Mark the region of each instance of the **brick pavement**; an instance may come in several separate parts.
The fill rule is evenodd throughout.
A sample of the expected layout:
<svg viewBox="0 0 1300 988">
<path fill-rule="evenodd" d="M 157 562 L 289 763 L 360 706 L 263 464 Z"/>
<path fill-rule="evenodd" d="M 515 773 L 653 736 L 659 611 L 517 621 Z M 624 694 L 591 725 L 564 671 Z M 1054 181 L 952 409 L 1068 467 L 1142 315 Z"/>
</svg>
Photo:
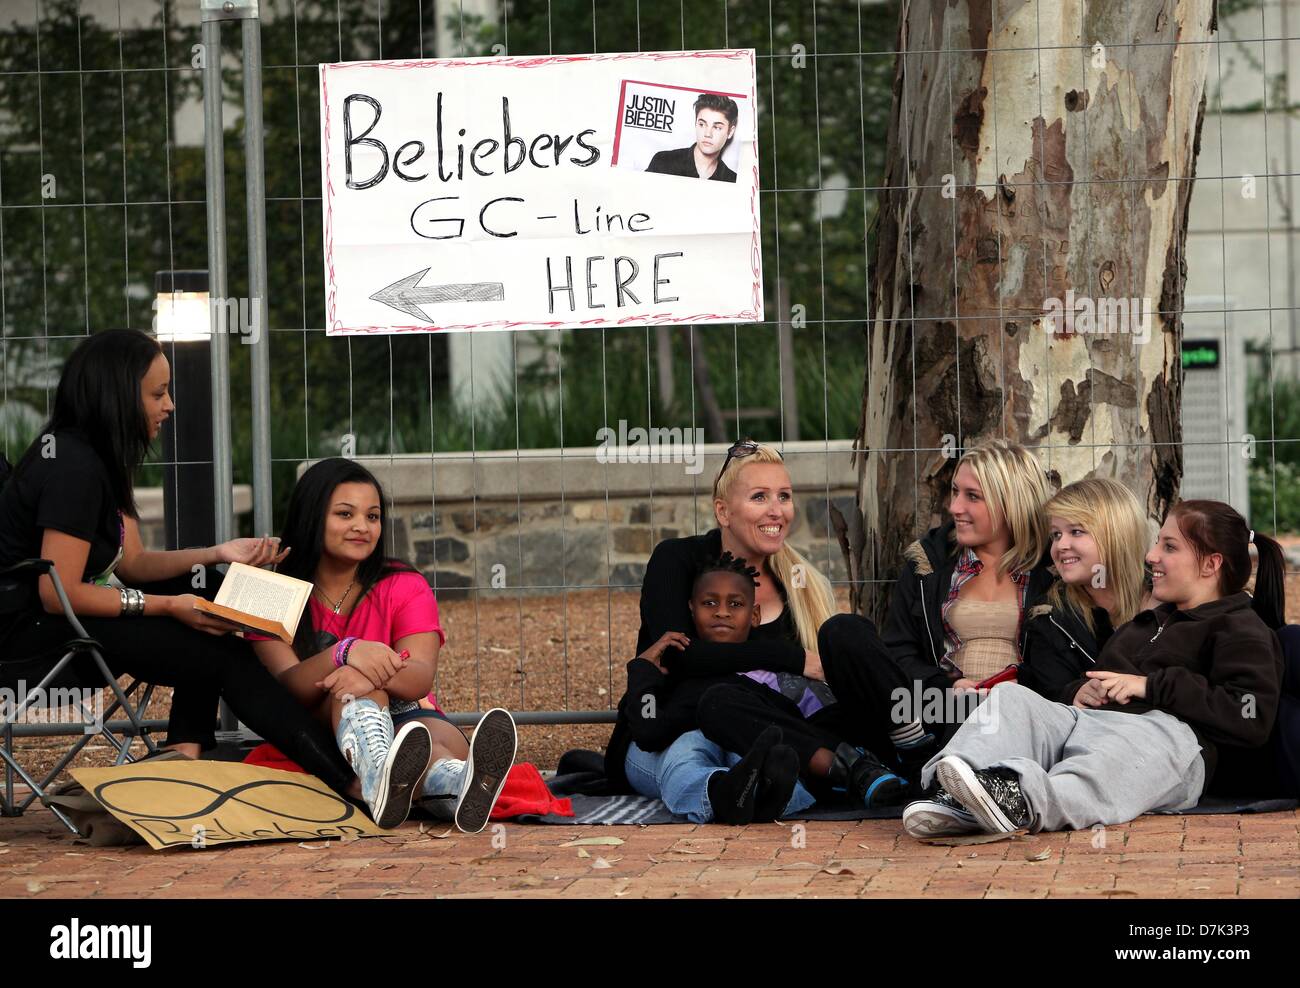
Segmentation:
<svg viewBox="0 0 1300 988">
<path fill-rule="evenodd" d="M 388 837 L 340 842 L 272 843 L 156 853 L 143 847 L 95 849 L 75 842 L 48 811 L 39 808 L 18 819 L 0 819 L 0 898 L 148 897 L 153 898 L 593 897 L 645 898 L 864 897 L 1055 898 L 1059 897 L 1300 898 L 1300 811 L 1244 816 L 1144 817 L 1099 835 L 1089 832 L 1043 834 L 1012 841 L 949 847 L 922 845 L 903 834 L 897 821 L 815 822 L 799 828 L 774 824 L 749 826 L 552 827 L 505 824 L 502 830 L 469 836 L 411 822 Z M 618 837 L 621 846 L 562 847 L 565 842 L 592 837 Z"/>
</svg>

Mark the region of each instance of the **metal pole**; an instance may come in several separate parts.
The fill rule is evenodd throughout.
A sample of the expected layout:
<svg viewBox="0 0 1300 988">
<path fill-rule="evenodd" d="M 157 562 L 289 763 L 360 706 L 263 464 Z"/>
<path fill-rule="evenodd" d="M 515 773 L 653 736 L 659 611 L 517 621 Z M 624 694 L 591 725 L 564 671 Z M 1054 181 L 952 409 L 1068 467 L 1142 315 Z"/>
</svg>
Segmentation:
<svg viewBox="0 0 1300 988">
<path fill-rule="evenodd" d="M 226 330 L 226 305 L 227 289 L 223 107 L 221 68 L 220 19 L 210 18 L 205 9 L 201 32 L 204 60 L 203 80 L 209 287 L 210 304 L 214 510 L 215 540 L 219 543 L 233 538 L 233 513 L 228 336 Z"/>
<path fill-rule="evenodd" d="M 267 324 L 267 271 L 262 73 L 260 35 L 260 20 L 255 12 L 242 22 L 247 214 L 248 218 L 249 312 L 254 321 L 254 333 L 244 340 L 251 346 L 251 424 L 252 434 L 254 535 L 272 534 L 273 529 L 271 485 L 270 380 L 269 328 Z"/>
</svg>

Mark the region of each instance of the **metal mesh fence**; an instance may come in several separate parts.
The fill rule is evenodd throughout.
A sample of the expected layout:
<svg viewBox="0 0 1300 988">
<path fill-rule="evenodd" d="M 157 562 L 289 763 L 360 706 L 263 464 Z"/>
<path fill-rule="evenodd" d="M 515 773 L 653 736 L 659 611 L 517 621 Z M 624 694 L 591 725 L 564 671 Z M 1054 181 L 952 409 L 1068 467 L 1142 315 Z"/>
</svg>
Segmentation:
<svg viewBox="0 0 1300 988">
<path fill-rule="evenodd" d="M 600 429 L 700 428 L 712 444 L 751 434 L 785 449 L 801 503 L 797 545 L 845 591 L 849 582 L 829 510 L 851 508 L 857 480 L 848 462 L 865 380 L 869 274 L 896 60 L 898 2 L 594 2 L 462 0 L 265 0 L 260 4 L 269 290 L 271 495 L 277 525 L 300 464 L 319 456 L 354 455 L 379 473 L 391 502 L 390 550 L 419 566 L 443 603 L 450 643 L 438 685 L 463 709 L 503 702 L 521 710 L 608 710 L 636 635 L 636 593 L 651 546 L 663 537 L 712 527 L 708 494 L 717 452 L 700 475 L 600 463 L 595 454 Z M 324 336 L 318 63 L 348 60 L 739 47 L 757 50 L 765 322 L 747 325 L 338 338 Z M 201 57 L 199 0 L 2 0 L 0 19 L 0 309 L 4 452 L 14 460 L 45 421 L 62 360 L 87 332 L 153 325 L 157 273 L 207 267 Z M 1292 3 L 1222 2 L 1210 59 L 1207 104 L 1187 248 L 1187 338 L 1216 350 L 1215 373 L 1185 381 L 1187 483 L 1197 494 L 1233 500 L 1262 529 L 1300 532 L 1300 465 L 1293 199 Z M 248 298 L 239 31 L 222 36 L 230 298 Z M 227 457 L 238 485 L 252 481 L 251 374 L 247 347 L 230 347 L 232 441 Z M 138 482 L 158 486 L 164 466 L 188 462 L 174 447 L 151 460 Z M 164 516 L 173 527 L 192 501 L 180 480 Z M 211 414 L 178 394 L 177 420 Z M 1245 179 L 1257 182 L 1258 195 L 1241 197 Z M 151 537 L 167 538 L 159 516 Z"/>
</svg>

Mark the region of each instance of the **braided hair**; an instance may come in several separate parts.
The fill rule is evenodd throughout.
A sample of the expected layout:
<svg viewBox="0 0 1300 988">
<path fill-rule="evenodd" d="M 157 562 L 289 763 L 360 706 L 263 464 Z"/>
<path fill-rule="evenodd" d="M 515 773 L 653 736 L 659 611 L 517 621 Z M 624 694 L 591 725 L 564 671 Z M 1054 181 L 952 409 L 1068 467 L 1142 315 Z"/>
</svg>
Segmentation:
<svg viewBox="0 0 1300 988">
<path fill-rule="evenodd" d="M 728 551 L 724 550 L 718 557 L 710 559 L 698 568 L 692 584 L 693 595 L 701 579 L 708 574 L 715 572 L 726 572 L 739 576 L 746 581 L 752 589 L 756 590 L 760 573 L 756 568 L 749 566 L 744 558 L 734 556 Z"/>
</svg>

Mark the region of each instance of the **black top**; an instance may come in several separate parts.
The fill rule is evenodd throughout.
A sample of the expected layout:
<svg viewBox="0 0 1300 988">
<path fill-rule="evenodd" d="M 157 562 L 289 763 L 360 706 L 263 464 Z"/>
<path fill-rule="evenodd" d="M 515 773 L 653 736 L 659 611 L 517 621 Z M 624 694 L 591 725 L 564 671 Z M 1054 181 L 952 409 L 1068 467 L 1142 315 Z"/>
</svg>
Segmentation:
<svg viewBox="0 0 1300 988">
<path fill-rule="evenodd" d="M 1216 769 L 1216 743 L 1257 748 L 1268 740 L 1278 708 L 1283 665 L 1281 646 L 1276 635 L 1252 609 L 1250 596 L 1242 591 L 1183 611 L 1168 603 L 1142 612 L 1113 633 L 1099 655 L 1095 668 L 1147 677 L 1146 697 L 1119 704 L 1109 701 L 1098 709 L 1134 713 L 1161 710 L 1187 723 L 1201 743 L 1207 786 Z M 1081 677 L 1065 685 L 1056 699 L 1070 703 L 1087 678 Z"/>
<path fill-rule="evenodd" d="M 83 433 L 74 429 L 56 431 L 46 457 L 44 447 L 16 474 L 11 476 L 0 492 L 0 569 L 28 558 L 40 557 L 44 529 L 51 528 L 91 543 L 83 580 L 99 575 L 112 563 L 120 548 L 120 520 L 107 469 Z M 37 573 L 22 577 L 28 588 L 27 611 L 42 609 L 36 590 Z M 0 632 L 6 631 L 22 615 L 23 611 L 0 615 Z"/>
<path fill-rule="evenodd" d="M 700 566 L 721 554 L 721 532 L 716 528 L 702 535 L 663 540 L 654 548 L 643 579 L 640 604 L 641 622 L 637 643 L 638 656 L 670 630 L 687 634 L 693 640 L 685 650 L 666 649 L 661 659 L 669 674 L 663 674 L 650 661 L 634 657 L 628 664 L 628 688 L 618 705 L 618 719 L 606 749 L 605 772 L 613 791 L 630 791 L 624 772 L 626 753 L 633 740 L 645 751 L 662 751 L 683 733 L 696 728 L 695 711 L 700 696 L 709 687 L 735 674 L 759 669 L 802 675 L 805 656 L 788 603 L 778 618 L 752 629 L 748 640 L 740 643 L 706 642 L 698 637 L 688 606 L 692 584 Z M 784 602 L 786 591 L 777 586 Z"/>
<path fill-rule="evenodd" d="M 1083 617 L 1066 595 L 1064 585 L 1058 580 L 1055 594 L 1049 593 L 1043 602 L 1027 606 L 1021 652 L 1022 664 L 1019 682 L 1050 699 L 1057 699 L 1061 690 L 1094 666 L 1100 652 L 1113 632 L 1109 614 L 1104 608 L 1090 607 L 1093 626 L 1090 630 Z M 1060 603 L 1052 603 L 1053 595 Z"/>
<path fill-rule="evenodd" d="M 645 171 L 700 179 L 694 158 L 694 145 L 685 148 L 656 152 Z M 736 183 L 737 174 L 727 166 L 719 157 L 716 167 L 709 180 Z"/>
</svg>

